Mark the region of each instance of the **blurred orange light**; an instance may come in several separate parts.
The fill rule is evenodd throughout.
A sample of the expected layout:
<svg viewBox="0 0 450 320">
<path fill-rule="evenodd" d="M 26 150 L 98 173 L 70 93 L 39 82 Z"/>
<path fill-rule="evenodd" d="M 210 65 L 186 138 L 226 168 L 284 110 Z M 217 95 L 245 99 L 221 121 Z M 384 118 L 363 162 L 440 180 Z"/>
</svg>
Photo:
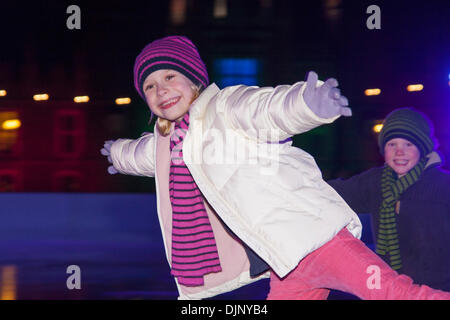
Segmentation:
<svg viewBox="0 0 450 320">
<path fill-rule="evenodd" d="M 381 92 L 381 90 L 377 88 L 373 88 L 375 89 L 366 89 L 364 92 L 366 96 L 379 95 Z"/>
<path fill-rule="evenodd" d="M 11 130 L 18 129 L 21 125 L 21 121 L 18 119 L 10 119 L 12 120 L 7 120 L 2 123 L 2 129 L 7 130 Z"/>
<path fill-rule="evenodd" d="M 383 128 L 383 124 L 377 124 L 373 126 L 373 130 L 375 133 L 379 133 L 382 129 Z"/>
<path fill-rule="evenodd" d="M 7 92 L 6 90 L 0 90 L 0 96 L 6 96 Z"/>
<path fill-rule="evenodd" d="M 77 96 L 75 97 L 74 98 L 74 102 L 79 103 L 85 103 L 89 101 L 89 96 Z"/>
<path fill-rule="evenodd" d="M 125 98 L 117 98 L 115 101 L 116 104 L 118 105 L 129 104 L 131 103 L 131 99 L 127 97 L 123 97 Z"/>
<path fill-rule="evenodd" d="M 49 95 L 47 94 L 37 94 L 33 96 L 33 99 L 36 101 L 44 101 L 49 99 Z"/>
<path fill-rule="evenodd" d="M 423 90 L 423 85 L 421 84 L 412 84 L 414 85 L 409 85 L 407 86 L 407 90 L 411 92 L 414 91 L 419 91 Z"/>
</svg>

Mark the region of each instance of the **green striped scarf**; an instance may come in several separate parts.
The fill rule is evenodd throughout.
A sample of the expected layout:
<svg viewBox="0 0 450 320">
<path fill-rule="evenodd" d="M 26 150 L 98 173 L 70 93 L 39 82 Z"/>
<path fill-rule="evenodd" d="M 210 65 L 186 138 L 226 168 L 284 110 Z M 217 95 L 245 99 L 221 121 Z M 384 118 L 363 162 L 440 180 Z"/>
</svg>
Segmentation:
<svg viewBox="0 0 450 320">
<path fill-rule="evenodd" d="M 399 270 L 402 266 L 399 242 L 397 231 L 397 219 L 395 211 L 396 204 L 401 194 L 418 180 L 425 166 L 427 160 L 424 156 L 407 174 L 398 179 L 393 169 L 386 164 L 383 170 L 381 180 L 382 198 L 382 202 L 380 206 L 380 215 L 376 249 L 376 253 L 384 256 L 389 255 L 390 266 L 395 270 Z"/>
</svg>

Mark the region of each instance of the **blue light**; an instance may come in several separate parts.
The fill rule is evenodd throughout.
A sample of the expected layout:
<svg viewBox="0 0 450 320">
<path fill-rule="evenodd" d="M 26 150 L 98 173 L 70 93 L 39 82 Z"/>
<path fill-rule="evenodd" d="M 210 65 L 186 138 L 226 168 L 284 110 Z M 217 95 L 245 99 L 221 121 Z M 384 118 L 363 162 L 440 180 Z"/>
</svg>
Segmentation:
<svg viewBox="0 0 450 320">
<path fill-rule="evenodd" d="M 225 76 L 227 77 L 222 77 L 220 81 L 220 86 L 223 87 L 235 85 L 240 84 L 251 86 L 257 85 L 257 81 L 256 78 L 252 77 L 238 76 Z"/>
<path fill-rule="evenodd" d="M 256 75 L 258 72 L 259 64 L 256 59 L 248 58 L 222 58 L 224 59 L 219 59 L 215 61 L 217 70 L 223 75 L 237 75 L 235 74 L 244 75 Z"/>
<path fill-rule="evenodd" d="M 240 84 L 251 85 L 258 85 L 258 76 L 260 69 L 260 61 L 256 59 L 252 58 L 221 58 L 214 61 L 214 68 L 216 75 L 215 82 L 221 87 L 223 87 Z"/>
</svg>

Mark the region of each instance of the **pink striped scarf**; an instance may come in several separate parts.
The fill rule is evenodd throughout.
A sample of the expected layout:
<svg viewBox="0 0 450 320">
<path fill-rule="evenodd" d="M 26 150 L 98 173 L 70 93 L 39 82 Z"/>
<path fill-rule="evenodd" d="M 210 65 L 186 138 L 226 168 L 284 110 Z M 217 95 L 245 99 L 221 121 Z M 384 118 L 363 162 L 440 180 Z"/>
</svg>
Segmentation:
<svg viewBox="0 0 450 320">
<path fill-rule="evenodd" d="M 200 286 L 204 284 L 204 275 L 213 272 L 221 272 L 221 268 L 215 240 L 213 232 L 203 201 L 203 197 L 187 167 L 183 160 L 182 150 L 183 140 L 186 134 L 189 124 L 189 114 L 187 113 L 180 123 L 175 123 L 175 130 L 171 137 L 170 149 L 171 151 L 171 159 L 169 188 L 173 214 L 172 247 L 172 267 L 171 274 L 177 277 L 179 283 L 188 286 Z"/>
</svg>

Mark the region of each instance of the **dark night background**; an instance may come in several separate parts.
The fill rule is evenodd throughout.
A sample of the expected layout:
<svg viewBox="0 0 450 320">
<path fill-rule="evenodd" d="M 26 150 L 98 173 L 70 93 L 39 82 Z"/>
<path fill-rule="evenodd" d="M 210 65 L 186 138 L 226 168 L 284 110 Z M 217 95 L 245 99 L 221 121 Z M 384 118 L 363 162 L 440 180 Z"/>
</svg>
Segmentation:
<svg viewBox="0 0 450 320">
<path fill-rule="evenodd" d="M 218 81 L 221 75 L 214 62 L 221 58 L 252 58 L 258 61 L 256 84 L 263 87 L 291 83 L 304 79 L 307 71 L 316 70 L 320 78 L 337 77 L 343 94 L 348 97 L 353 111 L 353 118 L 341 118 L 332 125 L 324 126 L 294 138 L 295 143 L 315 156 L 325 178 L 346 177 L 383 162 L 378 153 L 373 125 L 394 108 L 410 106 L 428 114 L 434 121 L 442 155 L 447 159 L 450 154 L 448 121 L 450 116 L 450 85 L 449 31 L 450 6 L 448 1 L 351 1 L 339 0 L 307 1 L 271 0 L 221 1 L 176 0 L 172 1 L 77 1 L 41 1 L 26 3 L 8 2 L 2 4 L 0 20 L 2 33 L 0 56 L 0 88 L 8 91 L 7 95 L 0 98 L 0 110 L 18 109 L 23 121 L 12 151 L 0 154 L 0 164 L 8 178 L 4 184 L 3 191 L 66 191 L 95 192 L 99 191 L 144 192 L 153 190 L 152 179 L 107 175 L 105 159 L 98 152 L 104 140 L 128 137 L 135 138 L 143 131 L 153 130 L 147 124 L 149 112 L 133 88 L 132 71 L 135 57 L 146 44 L 157 38 L 171 34 L 185 34 L 196 43 L 209 71 L 211 81 Z M 55 131 L 54 113 L 61 109 L 78 110 L 82 122 L 80 134 L 69 143 L 76 145 L 71 155 L 62 155 L 49 149 L 60 139 Z M 67 7 L 75 3 L 81 8 L 81 30 L 70 30 L 66 27 Z M 368 30 L 366 8 L 373 3 L 381 8 L 381 30 Z M 214 10 L 218 3 L 226 3 L 228 15 L 218 18 L 214 16 Z M 46 92 L 51 96 L 47 102 L 32 101 L 33 94 Z M 80 106 L 71 100 L 78 95 L 89 95 L 90 101 Z M 132 102 L 125 106 L 116 106 L 113 100 L 118 97 L 130 97 Z M 407 84 L 424 84 L 424 91 L 406 92 Z M 379 88 L 382 93 L 377 96 L 364 96 L 364 89 Z M 181 22 L 174 20 L 177 12 L 183 15 Z"/>
<path fill-rule="evenodd" d="M 251 61 L 256 67 L 249 81 L 260 86 L 272 86 L 304 80 L 307 71 L 316 70 L 321 80 L 335 76 L 343 93 L 349 100 L 354 115 L 294 137 L 294 143 L 314 156 L 326 179 L 349 176 L 384 163 L 377 148 L 377 135 L 372 129 L 389 112 L 398 107 L 413 107 L 427 114 L 434 122 L 440 152 L 445 161 L 450 158 L 450 1 L 248 0 L 73 1 L 3 1 L 0 8 L 0 122 L 19 118 L 21 126 L 12 130 L 0 129 L 0 299 L 176 299 L 176 291 L 166 263 L 157 219 L 153 178 L 107 174 L 107 160 L 98 152 L 106 139 L 137 138 L 144 131 L 153 131 L 153 126 L 148 125 L 149 111 L 134 89 L 132 71 L 135 58 L 147 43 L 167 35 L 185 35 L 193 40 L 207 66 L 210 80 L 223 86 L 230 70 L 221 69 L 220 61 Z M 66 287 L 66 266 L 78 264 L 83 271 L 83 290 L 69 291 Z M 268 283 L 234 293 L 225 298 L 264 299 Z M 367 7 L 374 4 L 381 8 L 381 30 L 370 30 L 366 27 Z M 65 9 L 73 3 L 81 8 L 81 30 L 69 30 L 65 23 L 70 16 Z M 367 220 L 361 216 L 364 226 L 363 240 L 370 246 L 371 236 Z M 423 91 L 407 92 L 406 85 L 423 84 Z M 365 96 L 364 90 L 379 87 L 381 95 Z M 131 104 L 115 105 L 117 97 L 130 97 Z M 49 94 L 47 101 L 33 101 L 33 94 Z M 89 102 L 78 104 L 72 98 L 89 95 Z M 243 75 L 234 74 L 231 83 Z"/>
</svg>

